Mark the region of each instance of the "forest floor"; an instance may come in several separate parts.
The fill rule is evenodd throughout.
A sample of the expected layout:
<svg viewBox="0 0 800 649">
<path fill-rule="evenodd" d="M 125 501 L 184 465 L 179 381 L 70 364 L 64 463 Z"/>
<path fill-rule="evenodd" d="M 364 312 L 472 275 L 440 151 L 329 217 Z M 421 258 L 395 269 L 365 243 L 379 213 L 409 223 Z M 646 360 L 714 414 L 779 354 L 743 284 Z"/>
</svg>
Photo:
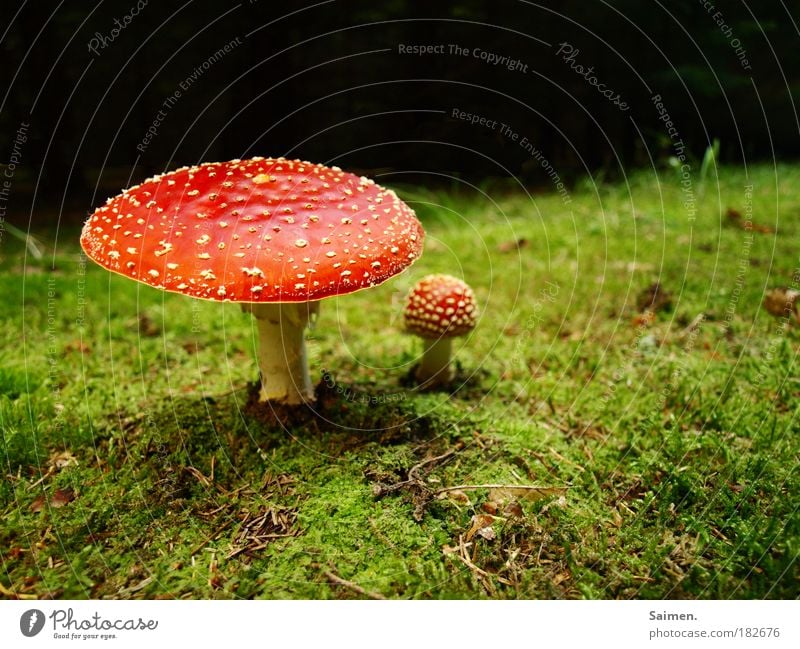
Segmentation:
<svg viewBox="0 0 800 649">
<path fill-rule="evenodd" d="M 408 272 L 372 290 L 326 301 L 308 339 L 312 377 L 320 383 L 317 408 L 279 422 L 249 402 L 256 371 L 254 322 L 235 305 L 195 301 L 112 275 L 80 257 L 76 229 L 37 233 L 44 255 L 39 261 L 6 231 L 0 250 L 0 429 L 0 596 L 36 598 L 796 598 L 800 581 L 800 421 L 799 326 L 791 319 L 772 316 L 762 305 L 766 291 L 800 281 L 800 166 L 728 168 L 684 191 L 675 172 L 639 173 L 618 184 L 582 182 L 565 193 L 397 190 L 417 210 L 428 234 L 424 256 Z M 402 331 L 402 300 L 413 282 L 432 271 L 458 275 L 474 286 L 482 315 L 476 330 L 454 344 L 459 374 L 447 391 L 421 392 L 407 381 L 422 344 Z"/>
</svg>

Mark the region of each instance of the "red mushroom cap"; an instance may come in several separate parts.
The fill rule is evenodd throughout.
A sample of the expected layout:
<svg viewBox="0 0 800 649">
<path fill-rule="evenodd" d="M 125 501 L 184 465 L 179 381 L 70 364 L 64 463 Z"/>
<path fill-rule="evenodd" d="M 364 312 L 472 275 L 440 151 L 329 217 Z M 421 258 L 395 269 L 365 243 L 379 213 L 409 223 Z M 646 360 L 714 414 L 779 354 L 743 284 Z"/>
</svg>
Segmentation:
<svg viewBox="0 0 800 649">
<path fill-rule="evenodd" d="M 478 312 L 473 291 L 465 282 L 453 276 L 441 274 L 435 274 L 424 277 L 412 288 L 408 295 L 404 315 L 406 328 L 410 332 L 425 338 L 455 337 L 466 334 L 475 327 Z"/>
<path fill-rule="evenodd" d="M 261 157 L 182 168 L 147 180 L 110 199 L 85 222 L 80 243 L 88 256 L 105 268 L 154 287 L 209 300 L 241 302 L 305 302 L 348 293 L 377 285 L 407 268 L 421 255 L 424 233 L 414 213 L 392 190 L 384 189 L 367 178 L 309 162 Z"/>
</svg>

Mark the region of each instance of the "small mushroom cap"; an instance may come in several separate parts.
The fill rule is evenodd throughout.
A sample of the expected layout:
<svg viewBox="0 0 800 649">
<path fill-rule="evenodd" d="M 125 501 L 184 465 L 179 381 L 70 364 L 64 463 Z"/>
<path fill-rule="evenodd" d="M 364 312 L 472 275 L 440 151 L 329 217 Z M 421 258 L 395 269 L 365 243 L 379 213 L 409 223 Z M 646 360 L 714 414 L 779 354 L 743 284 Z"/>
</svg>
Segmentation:
<svg viewBox="0 0 800 649">
<path fill-rule="evenodd" d="M 456 337 L 466 334 L 474 328 L 477 321 L 478 311 L 473 291 L 465 282 L 453 276 L 442 274 L 424 276 L 408 293 L 404 314 L 405 324 L 408 331 L 424 338 Z"/>
<path fill-rule="evenodd" d="M 82 229 L 81 244 L 87 255 L 104 268 L 157 288 L 208 300 L 242 302 L 308 302 L 375 286 L 406 269 L 421 255 L 424 233 L 414 213 L 392 190 L 385 189 L 370 180 L 335 168 L 293 159 L 256 158 L 186 167 L 148 179 L 110 199 L 91 216 Z"/>
</svg>

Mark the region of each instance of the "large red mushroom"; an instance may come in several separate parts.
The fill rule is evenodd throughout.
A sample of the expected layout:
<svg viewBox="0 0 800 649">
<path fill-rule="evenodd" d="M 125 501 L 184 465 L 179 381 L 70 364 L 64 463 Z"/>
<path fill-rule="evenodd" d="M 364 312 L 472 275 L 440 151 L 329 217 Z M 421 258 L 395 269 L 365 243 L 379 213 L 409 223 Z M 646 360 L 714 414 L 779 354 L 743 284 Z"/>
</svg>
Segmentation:
<svg viewBox="0 0 800 649">
<path fill-rule="evenodd" d="M 104 268 L 159 289 L 212 301 L 239 302 L 256 317 L 259 333 L 260 400 L 294 405 L 313 399 L 304 342 L 304 330 L 311 316 L 318 312 L 320 300 L 376 286 L 406 269 L 421 255 L 424 233 L 414 213 L 395 193 L 365 178 L 332 167 L 296 160 L 262 157 L 186 167 L 148 179 L 106 202 L 85 223 L 80 242 L 87 255 Z"/>
</svg>

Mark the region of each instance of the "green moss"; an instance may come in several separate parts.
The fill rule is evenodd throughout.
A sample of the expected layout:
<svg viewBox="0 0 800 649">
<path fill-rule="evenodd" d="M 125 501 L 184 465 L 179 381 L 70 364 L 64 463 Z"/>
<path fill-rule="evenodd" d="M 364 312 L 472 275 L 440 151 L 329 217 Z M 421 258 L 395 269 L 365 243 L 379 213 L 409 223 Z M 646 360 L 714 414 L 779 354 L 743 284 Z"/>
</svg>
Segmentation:
<svg viewBox="0 0 800 649">
<path fill-rule="evenodd" d="M 195 302 L 148 289 L 88 265 L 84 273 L 75 245 L 60 249 L 55 272 L 19 273 L 22 251 L 9 247 L 0 270 L 7 288 L 0 309 L 0 430 L 3 586 L 23 593 L 59 597 L 346 598 L 362 595 L 330 580 L 327 572 L 390 598 L 795 597 L 800 541 L 796 357 L 800 340 L 796 326 L 782 333 L 760 304 L 764 287 L 790 284 L 797 260 L 800 167 L 778 170 L 781 213 L 777 234 L 755 233 L 745 255 L 745 232 L 724 219 L 727 206 L 742 208 L 745 178 L 738 169 L 721 169 L 720 193 L 706 192 L 693 222 L 686 219 L 679 185 L 640 173 L 626 185 L 578 188 L 566 207 L 557 196 L 502 195 L 492 204 L 482 196 L 421 192 L 415 197 L 429 235 L 424 258 L 406 274 L 367 293 L 326 301 L 309 341 L 312 376 L 326 382 L 317 414 L 285 419 L 282 425 L 252 409 L 248 384 L 255 379 L 253 322 L 235 306 Z M 459 273 L 474 286 L 483 312 L 477 331 L 455 344 L 460 377 L 452 393 L 419 393 L 406 379 L 420 350 L 419 341 L 402 333 L 398 312 L 408 286 L 428 272 Z M 435 492 L 443 487 L 499 483 L 569 487 L 563 501 L 553 497 L 494 509 L 486 488 L 438 499 Z M 754 220 L 767 225 L 776 203 L 773 169 L 751 168 Z M 673 295 L 672 305 L 645 326 L 637 321 L 637 297 L 657 279 Z M 494 510 L 492 533 L 476 534 L 472 522 Z M 497 246 L 524 238 L 527 245 L 505 253 Z M 695 334 L 687 328 L 700 313 L 705 315 Z"/>
</svg>

